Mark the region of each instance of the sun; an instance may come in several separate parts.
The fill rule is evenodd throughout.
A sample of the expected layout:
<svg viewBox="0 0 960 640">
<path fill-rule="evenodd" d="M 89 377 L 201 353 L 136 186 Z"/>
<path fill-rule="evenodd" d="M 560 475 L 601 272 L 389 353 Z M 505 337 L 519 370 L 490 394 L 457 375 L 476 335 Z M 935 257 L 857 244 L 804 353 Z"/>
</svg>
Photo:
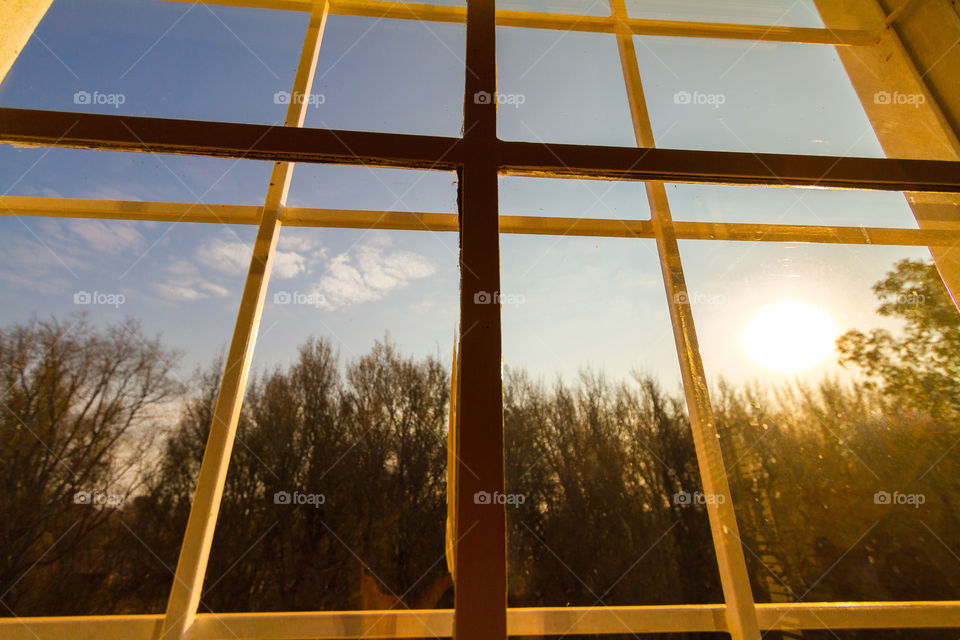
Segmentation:
<svg viewBox="0 0 960 640">
<path fill-rule="evenodd" d="M 763 308 L 750 319 L 742 334 L 742 345 L 752 360 L 769 369 L 789 373 L 799 372 L 820 363 L 831 354 L 839 331 L 831 316 L 820 308 L 806 303 L 789 300 L 785 300 Z"/>
</svg>

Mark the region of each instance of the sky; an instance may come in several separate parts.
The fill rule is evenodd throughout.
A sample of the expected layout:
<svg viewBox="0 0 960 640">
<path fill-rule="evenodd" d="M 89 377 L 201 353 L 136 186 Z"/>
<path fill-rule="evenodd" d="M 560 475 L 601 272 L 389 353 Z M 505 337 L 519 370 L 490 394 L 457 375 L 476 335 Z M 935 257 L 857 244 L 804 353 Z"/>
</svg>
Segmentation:
<svg viewBox="0 0 960 640">
<path fill-rule="evenodd" d="M 56 0 L 0 87 L 0 106 L 270 124 L 281 124 L 286 110 L 276 93 L 290 90 L 308 19 L 303 13 L 146 0 Z M 229 342 L 255 233 L 254 226 L 55 219 L 0 216 L 0 325 L 83 310 L 100 323 L 132 316 L 184 353 L 180 376 L 209 363 Z M 674 148 L 882 157 L 882 151 L 832 46 L 637 36 L 636 49 L 657 145 Z M 456 233 L 283 228 L 253 364 L 258 371 L 292 362 L 298 345 L 311 335 L 329 338 L 347 359 L 364 353 L 387 333 L 406 354 L 439 356 L 446 364 L 458 321 L 458 246 Z M 573 378 L 585 368 L 619 379 L 635 371 L 655 376 L 670 390 L 679 389 L 679 371 L 655 244 L 652 240 L 502 235 L 503 364 L 526 369 L 547 381 Z M 925 248 L 680 241 L 707 376 L 778 383 L 794 376 L 766 369 L 749 358 L 740 338 L 747 324 L 762 308 L 789 298 L 825 310 L 840 330 L 882 326 L 870 288 L 898 259 L 929 257 Z M 329 16 L 305 126 L 458 137 L 462 127 L 464 25 Z M 634 141 L 615 39 L 610 35 L 498 27 L 498 129 L 501 139 L 630 146 Z M 60 149 L 21 149 L 0 145 L 0 187 L 6 195 L 262 205 L 270 175 L 269 162 Z M 764 187 L 669 184 L 666 188 L 675 220 L 917 227 L 900 193 Z M 455 213 L 456 177 L 450 172 L 298 165 L 287 202 L 289 206 Z M 500 210 L 505 215 L 648 219 L 649 211 L 641 183 L 501 177 Z M 811 1 L 765 0 L 675 3 L 663 0 L 628 1 L 632 17 L 822 27 Z M 549 4 L 558 12 L 605 16 L 604 2 L 569 0 Z M 796 375 L 811 380 L 839 371 L 832 357 Z M 505 9 L 545 10 L 546 1 L 498 2 Z M 85 306 L 74 301 L 81 293 L 102 294 Z"/>
</svg>

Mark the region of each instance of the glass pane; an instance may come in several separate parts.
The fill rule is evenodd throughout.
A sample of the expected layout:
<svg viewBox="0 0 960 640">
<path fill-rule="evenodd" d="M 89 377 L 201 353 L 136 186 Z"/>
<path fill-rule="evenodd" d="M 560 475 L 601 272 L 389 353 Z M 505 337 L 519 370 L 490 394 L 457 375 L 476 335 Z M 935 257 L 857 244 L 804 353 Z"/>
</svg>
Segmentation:
<svg viewBox="0 0 960 640">
<path fill-rule="evenodd" d="M 722 598 L 704 505 L 686 503 L 682 494 L 698 495 L 700 485 L 655 245 L 651 240 L 501 236 L 506 469 L 508 536 L 509 606 L 591 606 L 721 602 Z"/>
<path fill-rule="evenodd" d="M 716 304 L 693 305 L 705 368 L 715 388 L 713 401 L 755 596 L 761 602 L 868 600 L 952 600 L 960 595 L 958 548 L 960 543 L 954 523 L 960 489 L 957 443 L 960 438 L 960 358 L 960 319 L 926 248 L 687 241 L 681 244 L 689 288 Z"/>
<path fill-rule="evenodd" d="M 917 229 L 917 221 L 903 193 L 891 191 L 876 191 L 812 188 L 778 188 L 732 185 L 687 184 L 675 183 L 666 185 L 672 216 L 677 221 L 795 225 L 861 226 Z"/>
<path fill-rule="evenodd" d="M 501 176 L 499 181 L 500 215 L 540 216 L 585 219 L 615 219 L 632 220 L 649 219 L 650 215 L 644 183 L 632 181 L 612 181 L 536 178 Z"/>
<path fill-rule="evenodd" d="M 200 610 L 217 612 L 453 608 L 452 582 L 445 560 L 446 479 L 448 405 L 453 341 L 459 308 L 458 237 L 453 233 L 283 228 L 212 551 Z"/>
<path fill-rule="evenodd" d="M 288 199 L 289 207 L 302 207 L 384 211 L 406 211 L 444 213 L 456 213 L 456 175 L 452 172 L 339 165 L 298 164 L 294 172 Z"/>
<path fill-rule="evenodd" d="M 497 28 L 498 90 L 498 132 L 501 139 L 539 142 L 632 146 L 635 142 L 615 38 L 611 35 L 524 28 Z"/>
<path fill-rule="evenodd" d="M 0 367 L 3 381 L 0 385 L 0 466 L 8 480 L 0 506 L 0 584 L 6 616 L 162 613 L 166 605 L 204 445 L 203 433 L 183 430 L 207 389 L 193 373 L 198 365 L 211 361 L 230 339 L 254 230 L 224 225 L 153 223 L 3 216 L 0 220 Z"/>
<path fill-rule="evenodd" d="M 329 15 L 312 90 L 317 99 L 306 115 L 305 126 L 312 127 L 459 137 L 463 122 L 463 86 L 465 39 L 464 24 L 411 20 L 401 20 Z"/>
<path fill-rule="evenodd" d="M 0 106 L 9 107 L 274 124 L 283 122 L 286 106 L 274 98 L 277 91 L 290 92 L 307 24 L 307 13 L 179 2 L 155 2 L 144 0 L 55 0 L 2 84 Z"/>
<path fill-rule="evenodd" d="M 155 154 L 85 150 L 61 148 L 19 148 L 0 144 L 0 185 L 7 196 L 57 197 L 197 203 L 200 211 L 203 203 L 250 205 L 262 206 L 271 174 L 272 162 Z"/>
<path fill-rule="evenodd" d="M 596 16 L 610 16 L 610 7 L 607 1 L 601 0 L 497 0 L 496 5 L 498 11 L 519 11 L 538 12 L 558 14 Z"/>
<path fill-rule="evenodd" d="M 747 24 L 794 27 L 808 27 L 817 28 L 823 26 L 813 0 L 747 0 L 723 3 L 706 0 L 689 0 L 679 3 L 668 0 L 625 0 L 630 18 L 701 22 Z"/>
<path fill-rule="evenodd" d="M 695 38 L 640 36 L 634 38 L 649 113 L 657 146 L 670 148 L 869 157 L 883 157 L 883 151 L 834 46 Z"/>
</svg>

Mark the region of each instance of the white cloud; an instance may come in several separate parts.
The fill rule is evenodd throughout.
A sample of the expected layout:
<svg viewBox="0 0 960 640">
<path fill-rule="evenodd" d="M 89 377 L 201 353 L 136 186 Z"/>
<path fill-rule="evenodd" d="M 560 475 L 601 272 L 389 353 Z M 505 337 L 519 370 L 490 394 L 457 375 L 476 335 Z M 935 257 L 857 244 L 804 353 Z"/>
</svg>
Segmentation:
<svg viewBox="0 0 960 640">
<path fill-rule="evenodd" d="M 198 262 L 221 273 L 230 274 L 246 273 L 250 263 L 253 247 L 241 241 L 220 238 L 198 248 L 196 255 Z M 275 255 L 272 276 L 277 279 L 288 279 L 293 278 L 307 271 L 311 260 L 296 251 L 312 249 L 312 243 L 295 241 L 279 242 Z M 280 250 L 281 247 L 294 249 L 298 250 Z"/>
<path fill-rule="evenodd" d="M 278 249 L 286 251 L 309 252 L 319 246 L 313 239 L 302 235 L 296 235 L 296 231 L 288 230 L 280 235 L 278 242 Z"/>
<path fill-rule="evenodd" d="M 160 296 L 172 302 L 194 301 L 214 297 L 225 297 L 231 293 L 228 289 L 204 278 L 197 267 L 187 260 L 178 260 L 167 267 L 168 281 L 154 285 L 155 289 Z"/>
<path fill-rule="evenodd" d="M 197 259 L 200 263 L 223 273 L 233 274 L 245 272 L 249 265 L 252 253 L 252 246 L 237 240 L 232 241 L 221 239 L 216 239 L 206 245 L 201 247 L 197 251 Z"/>
<path fill-rule="evenodd" d="M 156 290 L 163 298 L 173 301 L 192 301 L 207 298 L 207 295 L 190 286 L 170 283 L 161 283 L 154 286 Z"/>
<path fill-rule="evenodd" d="M 407 286 L 410 281 L 432 275 L 436 269 L 422 256 L 413 252 L 398 250 L 389 250 L 389 239 L 376 238 L 367 243 L 356 247 L 352 253 L 342 253 L 332 258 L 323 276 L 314 288 L 314 292 L 323 295 L 327 309 L 335 309 L 381 299 L 390 291 Z"/>
<path fill-rule="evenodd" d="M 278 251 L 275 253 L 273 269 L 273 276 L 279 279 L 288 279 L 293 278 L 307 270 L 307 258 L 293 251 Z"/>
</svg>

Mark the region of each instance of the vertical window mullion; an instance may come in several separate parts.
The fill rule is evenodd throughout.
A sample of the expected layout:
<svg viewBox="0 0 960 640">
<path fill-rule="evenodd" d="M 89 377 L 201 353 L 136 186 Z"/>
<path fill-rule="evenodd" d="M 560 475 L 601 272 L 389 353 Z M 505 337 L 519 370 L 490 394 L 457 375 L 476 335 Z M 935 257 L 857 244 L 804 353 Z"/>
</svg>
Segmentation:
<svg viewBox="0 0 960 640">
<path fill-rule="evenodd" d="M 495 0 L 467 0 L 464 129 L 464 165 L 460 174 L 460 210 L 461 310 L 457 462 L 455 602 L 454 633 L 455 640 L 505 640 L 507 592 L 506 575 L 506 530 L 505 505 L 493 500 L 474 500 L 481 491 L 492 497 L 504 492 L 504 451 L 501 364 L 501 324 L 499 298 L 500 280 L 496 119 Z"/>
</svg>

